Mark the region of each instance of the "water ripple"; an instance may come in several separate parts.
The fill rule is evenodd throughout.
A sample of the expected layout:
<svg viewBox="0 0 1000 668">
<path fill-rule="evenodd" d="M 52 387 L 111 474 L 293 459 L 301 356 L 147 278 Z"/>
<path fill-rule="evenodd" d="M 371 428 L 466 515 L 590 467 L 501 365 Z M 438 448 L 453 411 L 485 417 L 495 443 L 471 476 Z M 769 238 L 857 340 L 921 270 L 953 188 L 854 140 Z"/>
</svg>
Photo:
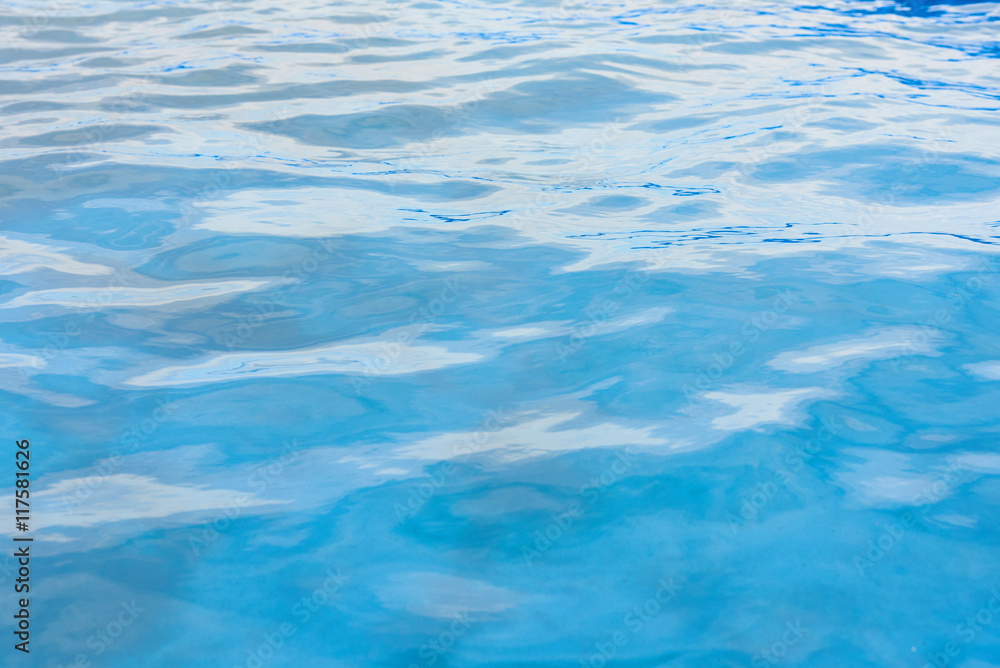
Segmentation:
<svg viewBox="0 0 1000 668">
<path fill-rule="evenodd" d="M 997 3 L 960 0 L 719 3 L 276 2 L 272 0 L 50 3 L 13 0 L 0 9 L 0 221 L 0 388 L 6 437 L 31 439 L 42 586 L 34 597 L 38 665 L 151 666 L 735 666 L 995 666 L 1000 652 L 994 572 L 1000 511 L 998 298 Z M 108 643 L 124 602 L 145 610 Z"/>
</svg>

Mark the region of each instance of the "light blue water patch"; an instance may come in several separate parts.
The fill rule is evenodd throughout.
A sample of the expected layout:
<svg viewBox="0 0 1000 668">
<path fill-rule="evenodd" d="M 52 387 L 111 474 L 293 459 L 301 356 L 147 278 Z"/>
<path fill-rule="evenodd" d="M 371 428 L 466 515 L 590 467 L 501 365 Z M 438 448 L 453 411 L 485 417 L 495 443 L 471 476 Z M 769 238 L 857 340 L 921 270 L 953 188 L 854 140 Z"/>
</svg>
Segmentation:
<svg viewBox="0 0 1000 668">
<path fill-rule="evenodd" d="M 1000 538 L 1000 393 L 996 3 L 840 1 L 822 4 L 340 3 L 332 7 L 272 2 L 147 4 L 104 0 L 79 6 L 16 2 L 0 10 L 0 112 L 0 387 L 4 438 L 32 441 L 32 655 L 4 647 L 2 665 L 276 667 L 461 667 L 1000 666 Z M 13 586 L 15 560 L 0 556 L 0 585 Z"/>
</svg>

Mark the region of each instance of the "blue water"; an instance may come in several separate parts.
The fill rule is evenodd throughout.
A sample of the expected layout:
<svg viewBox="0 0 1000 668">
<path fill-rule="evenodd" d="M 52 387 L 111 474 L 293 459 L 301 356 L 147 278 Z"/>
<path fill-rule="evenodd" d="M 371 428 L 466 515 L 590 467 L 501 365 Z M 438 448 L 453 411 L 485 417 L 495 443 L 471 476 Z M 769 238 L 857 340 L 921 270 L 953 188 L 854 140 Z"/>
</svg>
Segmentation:
<svg viewBox="0 0 1000 668">
<path fill-rule="evenodd" d="M 1000 340 L 998 4 L 958 2 L 522 3 L 99 0 L 81 3 L 12 1 L 0 9 L 0 221 L 0 418 L 8 449 L 5 494 L 12 495 L 14 439 L 31 439 L 33 548 L 31 656 L 0 649 L 2 666 L 412 667 L 1000 666 Z M 0 557 L 6 644 L 12 644 L 14 561 Z"/>
</svg>

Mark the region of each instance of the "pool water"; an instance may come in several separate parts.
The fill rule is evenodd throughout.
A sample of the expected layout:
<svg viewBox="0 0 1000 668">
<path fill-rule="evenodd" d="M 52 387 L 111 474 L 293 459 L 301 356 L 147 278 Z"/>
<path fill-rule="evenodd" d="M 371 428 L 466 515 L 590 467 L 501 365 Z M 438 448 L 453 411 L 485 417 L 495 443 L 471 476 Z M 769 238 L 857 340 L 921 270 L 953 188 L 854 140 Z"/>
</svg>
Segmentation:
<svg viewBox="0 0 1000 668">
<path fill-rule="evenodd" d="M 804 5 L 788 2 L 277 2 L 273 0 L 13 2 L 0 9 L 0 170 L 0 350 L 3 438 L 31 440 L 32 537 L 31 657 L 4 647 L 2 665 L 150 667 L 530 667 L 1000 666 L 1000 314 L 997 3 L 844 1 Z M 13 613 L 14 558 L 0 558 L 5 615 Z"/>
</svg>

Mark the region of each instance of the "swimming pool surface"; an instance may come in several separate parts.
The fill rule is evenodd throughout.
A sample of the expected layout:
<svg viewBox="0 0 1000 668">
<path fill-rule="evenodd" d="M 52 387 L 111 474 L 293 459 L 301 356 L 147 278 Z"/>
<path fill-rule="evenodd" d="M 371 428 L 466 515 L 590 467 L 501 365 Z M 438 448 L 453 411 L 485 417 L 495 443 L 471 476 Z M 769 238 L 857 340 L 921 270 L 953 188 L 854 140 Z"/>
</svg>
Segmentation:
<svg viewBox="0 0 1000 668">
<path fill-rule="evenodd" d="M 998 3 L 850 2 L 314 2 L 307 0 L 13 2 L 0 9 L 0 424 L 9 449 L 0 476 L 13 497 L 15 439 L 31 440 L 32 529 L 31 654 L 0 648 L 2 666 L 277 668 L 282 667 L 956 667 L 1000 667 L 1000 255 Z M 16 559 L 0 556 L 5 642 L 12 645 Z M 6 555 L 17 531 L 10 515 L 0 526 Z"/>
</svg>

